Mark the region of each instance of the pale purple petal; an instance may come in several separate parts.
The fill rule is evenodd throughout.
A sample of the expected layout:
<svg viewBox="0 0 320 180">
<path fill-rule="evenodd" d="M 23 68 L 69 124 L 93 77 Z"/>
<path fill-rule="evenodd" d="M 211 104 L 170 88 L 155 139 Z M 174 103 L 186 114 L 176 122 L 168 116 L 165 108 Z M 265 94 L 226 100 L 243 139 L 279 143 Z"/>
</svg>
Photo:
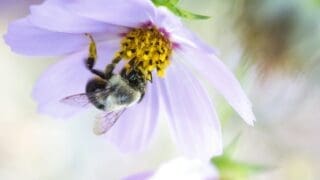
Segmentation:
<svg viewBox="0 0 320 180">
<path fill-rule="evenodd" d="M 180 30 L 183 26 L 181 20 L 170 11 L 167 8 L 163 7 L 159 6 L 161 7 L 157 7 L 156 13 L 155 16 L 150 17 L 153 24 L 154 24 L 159 28 L 165 29 L 168 34 L 173 35 L 176 31 Z"/>
<path fill-rule="evenodd" d="M 149 171 L 143 172 L 129 176 L 122 180 L 183 180 L 187 179 L 192 180 L 215 180 L 219 179 L 219 174 L 217 170 L 214 166 L 210 161 L 202 161 L 198 159 L 189 159 L 182 157 L 178 157 L 162 164 L 160 166 L 157 170 L 153 171 Z"/>
<path fill-rule="evenodd" d="M 109 24 L 99 21 L 97 21 L 80 16 L 73 13 L 68 9 L 67 9 L 65 5 L 66 1 L 56 0 L 49 0 L 40 5 L 35 5 L 30 8 L 31 13 L 28 18 L 32 24 L 38 27 L 53 31 L 59 32 L 78 33 L 89 33 L 104 32 L 106 35 L 110 33 L 119 33 L 124 29 L 121 27 Z"/>
<path fill-rule="evenodd" d="M 168 162 L 162 164 L 154 173 L 150 179 L 151 180 L 167 180 L 165 179 L 184 180 L 186 179 L 191 180 L 215 180 L 219 179 L 219 174 L 217 170 L 211 162 L 207 160 L 206 161 L 202 161 L 198 159 L 188 159 L 184 157 L 180 157 L 171 160 Z"/>
<path fill-rule="evenodd" d="M 165 79 L 159 81 L 161 84 L 161 92 L 163 96 L 166 110 L 169 114 L 169 122 L 173 132 L 176 142 L 182 149 L 187 156 L 200 158 L 204 159 L 208 159 L 214 155 L 218 155 L 222 152 L 221 135 L 220 124 L 210 97 L 207 93 L 204 88 L 194 76 L 193 74 L 180 64 L 173 62 L 169 68 Z"/>
<path fill-rule="evenodd" d="M 157 123 L 159 118 L 159 105 L 157 87 L 153 84 L 149 84 L 148 88 L 144 97 L 142 101 L 138 104 L 126 109 L 126 110 L 116 123 L 107 134 L 108 139 L 109 139 L 123 152 L 136 152 L 142 150 L 149 142 L 154 132 Z"/>
<path fill-rule="evenodd" d="M 255 117 L 252 111 L 252 108 L 250 100 L 247 97 L 238 81 L 232 73 L 217 57 L 214 53 L 208 53 L 200 49 L 191 48 L 187 46 L 184 46 L 179 50 L 180 54 L 184 54 L 185 60 L 180 62 L 185 64 L 190 67 L 194 68 L 200 75 L 211 83 L 225 98 L 228 102 L 239 114 L 249 125 L 253 125 L 254 120 L 255 122 Z"/>
<path fill-rule="evenodd" d="M 84 64 L 84 60 L 88 53 L 86 49 L 74 54 L 73 54 L 60 61 L 51 67 L 43 73 L 35 85 L 33 92 L 33 98 L 38 102 L 38 108 L 39 112 L 50 115 L 56 117 L 69 117 L 75 113 L 82 110 L 81 108 L 77 107 L 70 106 L 70 105 L 61 103 L 60 100 L 68 96 L 86 92 L 85 91 L 85 87 L 88 80 L 94 76 L 85 68 Z M 108 44 L 99 46 L 98 52 L 99 52 L 98 66 L 101 69 L 110 61 L 115 51 L 116 47 L 110 43 Z"/>
<path fill-rule="evenodd" d="M 123 180 L 149 180 L 152 176 L 154 172 L 150 171 L 145 171 L 147 172 L 136 173 L 138 174 L 131 175 L 122 179 Z"/>
<path fill-rule="evenodd" d="M 43 29 L 37 28 L 30 24 L 27 18 L 25 18 L 16 21 L 10 24 L 7 33 L 4 38 L 5 38 L 6 43 L 10 46 L 12 50 L 18 53 L 29 55 L 47 56 L 50 55 L 59 55 L 68 53 L 73 52 L 80 49 L 88 44 L 88 38 L 81 34 L 73 34 L 54 32 L 48 31 Z"/>
<path fill-rule="evenodd" d="M 208 53 L 214 53 L 214 52 L 213 48 L 212 48 L 205 43 L 200 40 L 196 35 L 185 27 L 181 21 L 180 18 L 178 18 L 171 12 L 166 8 L 164 7 L 158 7 L 156 13 L 157 11 L 156 15 L 152 20 L 152 22 L 157 25 L 157 27 L 164 29 L 169 35 L 170 40 L 176 44 L 181 45 L 187 45 L 191 47 L 196 49 L 200 49 L 205 51 Z"/>
<path fill-rule="evenodd" d="M 173 32 L 171 38 L 174 42 L 182 46 L 187 46 L 190 48 L 199 50 L 203 52 L 204 53 L 208 53 L 212 54 L 215 53 L 215 50 L 207 44 L 205 43 L 200 39 L 198 37 L 196 34 L 184 27 L 180 27 L 182 28 L 177 28 L 173 29 Z"/>
<path fill-rule="evenodd" d="M 152 18 L 155 12 L 155 8 L 151 1 L 145 0 L 119 0 L 115 1 L 101 0 L 94 0 L 94 4 L 92 0 L 74 0 L 66 5 L 70 10 L 79 15 L 82 16 L 103 22 L 116 25 L 131 27 L 136 27 L 142 23 L 145 23 L 149 21 L 151 16 Z"/>
</svg>

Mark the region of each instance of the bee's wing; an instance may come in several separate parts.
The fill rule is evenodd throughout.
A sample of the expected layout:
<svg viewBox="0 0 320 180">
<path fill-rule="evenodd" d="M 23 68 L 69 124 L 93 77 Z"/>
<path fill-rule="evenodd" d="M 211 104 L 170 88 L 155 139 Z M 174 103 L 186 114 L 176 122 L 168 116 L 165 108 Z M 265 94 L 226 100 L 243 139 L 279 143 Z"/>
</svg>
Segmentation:
<svg viewBox="0 0 320 180">
<path fill-rule="evenodd" d="M 108 113 L 102 115 L 102 116 L 97 117 L 96 121 L 95 122 L 93 130 L 96 135 L 101 135 L 105 133 L 114 125 L 121 115 L 125 110 L 125 108 L 122 109 L 117 111 L 106 112 Z"/>
<path fill-rule="evenodd" d="M 93 92 L 91 93 L 82 93 L 69 96 L 66 97 L 60 100 L 60 102 L 73 106 L 82 107 L 87 107 L 90 103 L 90 98 L 96 98 L 96 95 L 99 93 L 103 93 L 104 96 L 108 96 L 109 91 L 107 88 L 106 90 Z"/>
<path fill-rule="evenodd" d="M 84 93 L 80 93 L 82 94 L 77 94 L 69 96 L 66 97 L 60 100 L 60 102 L 73 106 L 82 107 L 87 107 L 90 103 L 90 101 L 88 97 L 88 94 Z"/>
</svg>

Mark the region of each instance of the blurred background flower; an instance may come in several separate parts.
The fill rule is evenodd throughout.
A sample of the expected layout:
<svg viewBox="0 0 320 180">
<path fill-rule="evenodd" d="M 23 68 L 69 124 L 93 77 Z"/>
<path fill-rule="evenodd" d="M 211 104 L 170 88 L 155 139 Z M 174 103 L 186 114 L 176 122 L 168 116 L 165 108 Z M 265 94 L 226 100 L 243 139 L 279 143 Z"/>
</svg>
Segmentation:
<svg viewBox="0 0 320 180">
<path fill-rule="evenodd" d="M 177 179 L 190 180 L 215 180 L 219 179 L 219 174 L 217 170 L 214 165 L 208 162 L 204 162 L 197 159 L 189 159 L 182 157 L 178 157 L 167 162 L 163 162 L 157 170 L 143 172 L 126 177 L 124 180 L 173 180 Z"/>
<path fill-rule="evenodd" d="M 237 73 L 250 97 L 258 121 L 254 128 L 247 127 L 223 100 L 216 96 L 212 90 L 212 96 L 215 100 L 222 120 L 224 142 L 228 143 L 238 132 L 242 132 L 242 136 L 234 153 L 234 157 L 239 161 L 272 166 L 272 170 L 252 175 L 251 179 L 308 179 L 319 179 L 320 159 L 320 144 L 318 138 L 320 134 L 320 92 L 319 39 L 320 22 L 319 18 L 320 2 L 316 0 L 285 0 L 281 1 L 273 0 L 264 1 L 252 0 L 200 0 L 196 1 L 182 0 L 178 6 L 199 14 L 210 15 L 211 19 L 198 21 L 184 20 L 185 24 L 210 44 L 215 47 L 222 60 Z M 26 57 L 19 56 L 11 52 L 1 38 L 0 43 L 0 79 L 2 83 L 0 91 L 1 97 L 0 108 L 0 179 L 107 179 L 118 179 L 124 176 L 149 169 L 157 169 L 161 163 L 178 156 L 175 146 L 171 143 L 167 125 L 162 120 L 153 141 L 147 152 L 133 156 L 120 154 L 109 144 L 93 135 L 91 131 L 91 119 L 94 113 L 78 116 L 72 121 L 62 123 L 36 113 L 36 107 L 30 96 L 32 85 L 43 70 L 56 60 L 51 58 L 44 62 L 41 58 L 28 61 Z M 28 13 L 27 3 L 39 3 L 39 1 L 1 1 L 0 34 L 4 35 L 9 21 L 23 16 Z"/>
</svg>

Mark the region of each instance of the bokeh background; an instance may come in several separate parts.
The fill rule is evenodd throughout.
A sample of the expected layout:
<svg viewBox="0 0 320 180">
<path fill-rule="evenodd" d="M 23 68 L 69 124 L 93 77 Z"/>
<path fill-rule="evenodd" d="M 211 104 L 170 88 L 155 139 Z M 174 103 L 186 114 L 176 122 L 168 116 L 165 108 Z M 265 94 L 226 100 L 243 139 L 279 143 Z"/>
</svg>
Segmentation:
<svg viewBox="0 0 320 180">
<path fill-rule="evenodd" d="M 240 137 L 234 158 L 245 162 L 266 165 L 273 168 L 253 175 L 250 179 L 272 179 L 305 180 L 320 179 L 320 69 L 320 0 L 196 0 L 181 0 L 180 7 L 213 17 L 211 19 L 194 21 L 184 20 L 185 24 L 216 49 L 222 60 L 238 77 L 252 102 L 257 119 L 255 127 L 249 127 L 240 118 L 214 90 L 210 89 L 218 108 L 223 127 L 224 144 L 227 144 L 240 133 Z M 143 152 L 136 154 L 121 154 L 108 141 L 92 134 L 92 123 L 96 113 L 90 111 L 67 121 L 54 119 L 36 112 L 36 105 L 30 96 L 34 82 L 47 67 L 56 62 L 59 58 L 40 58 L 21 56 L 12 52 L 0 37 L 0 179 L 6 180 L 63 179 L 96 179 L 118 179 L 127 175 L 141 171 L 155 169 L 163 162 L 180 155 L 173 143 L 165 120 L 161 121 L 151 145 Z M 41 3 L 41 0 L 0 0 L 0 36 L 5 33 L 9 22 L 28 14 L 30 4 Z"/>
</svg>

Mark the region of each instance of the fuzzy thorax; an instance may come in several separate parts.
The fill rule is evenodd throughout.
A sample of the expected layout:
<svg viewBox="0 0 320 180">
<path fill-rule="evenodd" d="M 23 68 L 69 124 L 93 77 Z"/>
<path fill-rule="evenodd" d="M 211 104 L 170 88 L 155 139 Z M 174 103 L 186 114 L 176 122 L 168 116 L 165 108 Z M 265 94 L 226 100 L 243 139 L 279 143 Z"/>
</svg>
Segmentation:
<svg viewBox="0 0 320 180">
<path fill-rule="evenodd" d="M 144 76 L 147 80 L 151 80 L 151 76 L 152 71 L 156 69 L 159 77 L 164 77 L 166 69 L 170 63 L 170 58 L 172 51 L 172 45 L 167 36 L 165 32 L 162 31 L 151 25 L 133 29 L 126 33 L 121 41 L 121 49 L 116 54 L 116 58 L 120 58 L 128 61 L 125 66 L 127 73 L 132 69 L 136 69 L 140 71 Z"/>
</svg>

